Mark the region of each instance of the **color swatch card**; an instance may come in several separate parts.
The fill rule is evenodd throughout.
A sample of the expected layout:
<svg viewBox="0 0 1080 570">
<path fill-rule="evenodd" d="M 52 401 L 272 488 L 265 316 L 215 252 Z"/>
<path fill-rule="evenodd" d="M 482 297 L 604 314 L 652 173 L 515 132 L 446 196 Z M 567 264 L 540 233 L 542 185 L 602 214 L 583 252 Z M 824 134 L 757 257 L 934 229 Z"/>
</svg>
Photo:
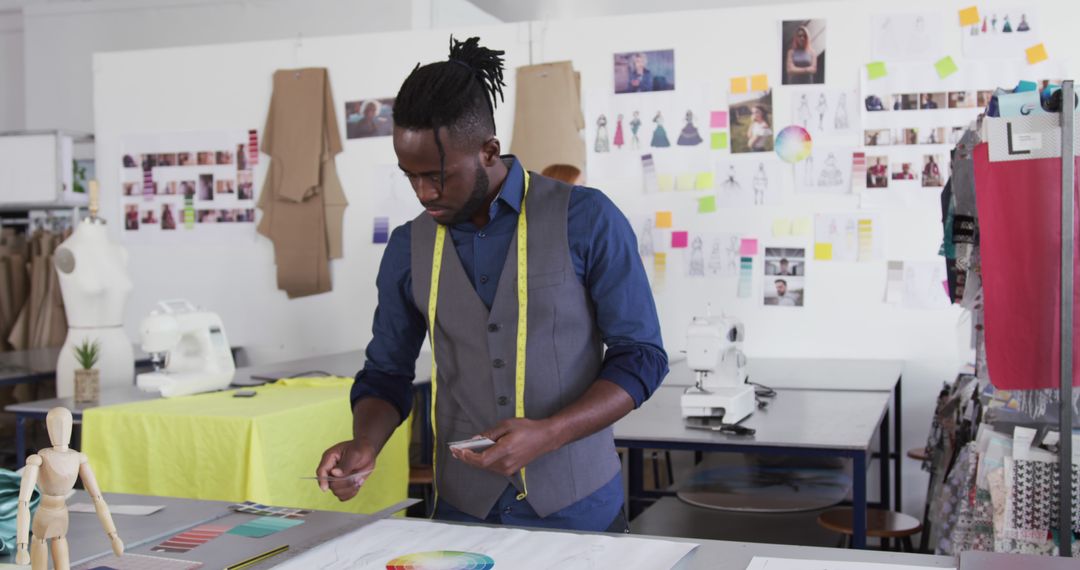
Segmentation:
<svg viewBox="0 0 1080 570">
<path fill-rule="evenodd" d="M 216 538 L 229 530 L 229 527 L 218 525 L 201 525 L 174 536 L 152 548 L 152 552 L 185 553 Z"/>
<path fill-rule="evenodd" d="M 389 561 L 386 566 L 387 570 L 477 570 L 492 570 L 495 565 L 494 560 L 489 556 L 477 553 L 454 551 L 434 551 L 430 552 L 415 553 L 397 557 Z"/>
<path fill-rule="evenodd" d="M 292 508 L 269 506 L 248 501 L 243 503 L 231 505 L 229 508 L 236 512 L 264 516 L 279 517 L 293 519 L 299 519 L 307 516 L 312 511 Z"/>
<path fill-rule="evenodd" d="M 126 553 L 121 558 L 111 555 L 88 562 L 75 567 L 75 570 L 194 570 L 202 568 L 203 564 L 199 562 L 180 560 L 136 554 Z"/>
<path fill-rule="evenodd" d="M 263 538 L 284 530 L 303 524 L 304 520 L 289 519 L 272 516 L 263 516 L 237 526 L 228 531 L 228 534 L 243 536 L 253 538 Z"/>
<path fill-rule="evenodd" d="M 153 514 L 163 509 L 164 505 L 109 505 L 110 514 L 117 515 L 144 516 Z M 69 506 L 69 512 L 76 513 L 96 513 L 95 508 L 93 504 L 87 503 L 76 503 Z"/>
</svg>

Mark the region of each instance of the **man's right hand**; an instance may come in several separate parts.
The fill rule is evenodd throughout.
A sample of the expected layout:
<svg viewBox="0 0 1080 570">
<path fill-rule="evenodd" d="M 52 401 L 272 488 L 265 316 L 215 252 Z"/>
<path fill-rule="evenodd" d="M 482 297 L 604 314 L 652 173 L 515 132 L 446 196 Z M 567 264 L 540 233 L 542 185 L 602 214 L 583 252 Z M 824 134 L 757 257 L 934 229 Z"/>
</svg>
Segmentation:
<svg viewBox="0 0 1080 570">
<path fill-rule="evenodd" d="M 325 451 L 316 472 L 316 476 L 321 478 L 330 477 L 347 477 L 354 474 L 372 471 L 375 467 L 377 452 L 372 445 L 349 440 L 336 444 Z M 341 501 L 346 501 L 354 498 L 367 476 L 361 478 L 331 481 L 320 480 L 319 485 L 322 491 L 331 491 Z"/>
</svg>

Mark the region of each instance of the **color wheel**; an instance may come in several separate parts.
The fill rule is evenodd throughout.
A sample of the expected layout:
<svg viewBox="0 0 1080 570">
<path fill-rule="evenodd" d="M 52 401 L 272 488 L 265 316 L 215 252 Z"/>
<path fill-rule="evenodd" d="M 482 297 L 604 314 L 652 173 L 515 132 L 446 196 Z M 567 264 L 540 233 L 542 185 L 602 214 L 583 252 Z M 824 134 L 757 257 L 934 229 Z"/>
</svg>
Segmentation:
<svg viewBox="0 0 1080 570">
<path fill-rule="evenodd" d="M 434 551 L 430 552 L 414 553 L 398 557 L 388 562 L 386 566 L 386 570 L 491 570 L 494 566 L 494 560 L 490 557 L 482 554 L 456 551 Z"/>
<path fill-rule="evenodd" d="M 787 162 L 794 164 L 805 159 L 810 155 L 812 146 L 810 133 L 807 130 L 799 126 L 792 125 L 781 130 L 777 136 L 775 143 L 775 149 L 778 156 Z"/>
</svg>

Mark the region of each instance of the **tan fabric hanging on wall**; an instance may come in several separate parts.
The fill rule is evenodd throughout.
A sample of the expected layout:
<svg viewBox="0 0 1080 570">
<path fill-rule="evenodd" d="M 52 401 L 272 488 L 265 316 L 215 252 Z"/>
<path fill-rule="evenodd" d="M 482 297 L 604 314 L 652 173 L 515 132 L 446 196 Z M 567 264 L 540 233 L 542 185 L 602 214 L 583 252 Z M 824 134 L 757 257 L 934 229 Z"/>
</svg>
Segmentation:
<svg viewBox="0 0 1080 570">
<path fill-rule="evenodd" d="M 570 61 L 562 61 L 521 67 L 517 68 L 514 129 L 511 151 L 528 169 L 540 171 L 552 164 L 570 164 L 584 171 L 586 154 L 584 140 L 580 132 L 585 127 L 580 94 L 580 77 L 573 69 Z"/>
<path fill-rule="evenodd" d="M 335 157 L 343 149 L 327 71 L 321 67 L 295 70 L 280 70 L 274 73 L 272 98 L 265 129 L 262 150 L 272 158 L 258 203 L 263 215 L 256 230 L 274 243 L 278 287 L 294 298 L 327 292 L 332 289 L 328 260 L 342 258 L 343 218 L 348 203 L 336 171 Z"/>
</svg>

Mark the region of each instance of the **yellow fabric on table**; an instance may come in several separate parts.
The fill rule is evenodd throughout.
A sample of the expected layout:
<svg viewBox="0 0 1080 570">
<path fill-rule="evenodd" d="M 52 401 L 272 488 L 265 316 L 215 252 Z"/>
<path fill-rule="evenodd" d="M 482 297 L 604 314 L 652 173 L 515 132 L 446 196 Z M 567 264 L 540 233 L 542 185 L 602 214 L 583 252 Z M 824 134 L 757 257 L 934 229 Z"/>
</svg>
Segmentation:
<svg viewBox="0 0 1080 570">
<path fill-rule="evenodd" d="M 92 408 L 84 411 L 82 451 L 89 457 L 103 491 L 237 502 L 248 500 L 276 506 L 361 513 L 371 513 L 407 498 L 410 420 L 397 429 L 378 457 L 376 469 L 353 500 L 343 503 L 319 489 L 316 481 L 299 479 L 313 474 L 326 447 L 351 438 L 353 418 L 349 405 L 350 378 L 298 378 L 256 388 L 257 396 L 238 399 L 229 391 Z"/>
</svg>

